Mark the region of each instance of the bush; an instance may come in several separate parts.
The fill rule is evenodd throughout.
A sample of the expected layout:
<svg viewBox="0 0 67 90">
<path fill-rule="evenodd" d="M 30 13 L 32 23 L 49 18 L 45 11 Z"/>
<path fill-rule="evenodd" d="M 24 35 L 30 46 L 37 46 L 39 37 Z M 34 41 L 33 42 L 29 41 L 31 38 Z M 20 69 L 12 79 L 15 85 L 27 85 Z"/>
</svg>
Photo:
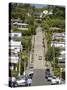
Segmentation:
<svg viewBox="0 0 67 90">
<path fill-rule="evenodd" d="M 56 57 L 59 57 L 60 53 L 60 49 L 56 47 L 49 47 L 46 55 L 46 60 L 49 61 L 53 61 L 54 57 L 56 60 Z"/>
<path fill-rule="evenodd" d="M 59 67 L 57 68 L 53 68 L 54 74 L 56 76 L 60 76 L 60 68 Z"/>
<path fill-rule="evenodd" d="M 22 39 L 22 44 L 24 49 L 29 50 L 31 49 L 31 36 L 23 36 Z"/>
</svg>

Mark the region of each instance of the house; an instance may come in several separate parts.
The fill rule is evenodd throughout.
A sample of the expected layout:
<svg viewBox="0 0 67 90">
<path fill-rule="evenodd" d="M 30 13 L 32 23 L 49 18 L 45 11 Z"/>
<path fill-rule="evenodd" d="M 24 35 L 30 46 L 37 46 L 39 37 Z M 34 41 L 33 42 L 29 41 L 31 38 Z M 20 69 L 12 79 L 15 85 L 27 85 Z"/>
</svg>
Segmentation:
<svg viewBox="0 0 67 90">
<path fill-rule="evenodd" d="M 48 15 L 48 10 L 44 10 L 43 13 L 43 15 Z"/>
<path fill-rule="evenodd" d="M 65 50 L 61 50 L 60 53 L 61 55 L 65 54 Z"/>
<path fill-rule="evenodd" d="M 58 59 L 58 65 L 66 67 L 65 66 L 65 54 L 63 54 L 59 56 Z"/>
<path fill-rule="evenodd" d="M 9 65 L 10 65 L 9 69 L 17 71 L 17 64 L 20 58 L 18 57 L 20 56 L 10 56 L 9 59 Z"/>
<path fill-rule="evenodd" d="M 17 47 L 21 48 L 22 47 L 21 42 L 22 41 L 16 41 L 12 40 L 9 42 L 9 46 L 14 47 L 12 46 Z"/>
<path fill-rule="evenodd" d="M 28 30 L 28 24 L 26 23 L 21 23 L 15 22 L 14 24 L 13 22 L 13 27 L 18 29 L 21 30 Z"/>
<path fill-rule="evenodd" d="M 9 62 L 12 63 L 16 64 L 17 62 L 18 64 L 19 58 L 18 56 L 10 56 L 9 58 Z"/>
<path fill-rule="evenodd" d="M 12 32 L 10 33 L 9 34 L 9 38 L 13 40 L 16 40 L 21 39 L 22 35 L 22 33 L 20 32 Z"/>
<path fill-rule="evenodd" d="M 19 62 L 20 58 L 19 53 L 22 49 L 21 41 L 15 41 L 11 40 L 9 43 L 9 67 L 12 71 L 13 70 L 17 71 L 17 63 Z"/>
<path fill-rule="evenodd" d="M 52 10 L 48 11 L 49 10 L 44 10 L 43 13 L 43 17 L 44 17 L 48 15 L 52 15 L 53 13 L 53 11 Z"/>
<path fill-rule="evenodd" d="M 59 59 L 58 64 L 59 66 L 64 67 L 65 67 L 65 58 L 61 59 Z"/>
<path fill-rule="evenodd" d="M 40 20 L 42 17 L 42 12 L 34 12 L 35 21 L 36 20 Z"/>
<path fill-rule="evenodd" d="M 61 39 L 65 40 L 65 33 L 64 32 L 62 33 L 53 33 L 52 38 L 53 39 Z"/>
<path fill-rule="evenodd" d="M 9 43 L 9 48 L 10 50 L 8 51 L 16 53 L 21 52 L 19 51 L 23 49 L 23 48 L 21 44 L 21 41 L 15 41 L 11 40 Z"/>
<path fill-rule="evenodd" d="M 65 48 L 65 42 L 60 42 L 52 41 L 51 44 L 51 46 L 60 47 L 61 48 Z"/>
<path fill-rule="evenodd" d="M 11 19 L 11 29 L 13 27 L 13 23 L 17 23 L 15 22 L 19 23 L 22 23 L 24 21 L 19 18 L 16 19 Z"/>
<path fill-rule="evenodd" d="M 48 15 L 52 15 L 53 14 L 53 10 L 50 10 L 48 13 Z"/>
<path fill-rule="evenodd" d="M 14 22 L 21 23 L 24 21 L 19 18 L 16 19 L 11 19 L 11 23 L 16 23 Z"/>
</svg>

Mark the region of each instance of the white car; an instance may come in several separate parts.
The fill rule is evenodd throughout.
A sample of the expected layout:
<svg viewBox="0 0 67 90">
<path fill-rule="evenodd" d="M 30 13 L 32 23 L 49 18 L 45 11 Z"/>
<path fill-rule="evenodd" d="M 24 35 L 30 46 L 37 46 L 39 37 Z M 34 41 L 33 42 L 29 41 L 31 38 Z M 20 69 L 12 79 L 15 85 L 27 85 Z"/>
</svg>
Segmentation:
<svg viewBox="0 0 67 90">
<path fill-rule="evenodd" d="M 50 76 L 52 75 L 48 76 L 47 80 L 50 81 L 52 80 L 52 76 Z"/>
<path fill-rule="evenodd" d="M 16 84 L 18 86 L 25 86 L 26 84 L 26 82 L 25 77 L 19 77 L 18 79 L 17 77 Z"/>
<path fill-rule="evenodd" d="M 61 80 L 58 76 L 56 79 L 56 82 L 59 84 L 61 84 L 62 81 Z"/>
<path fill-rule="evenodd" d="M 59 77 L 53 76 L 51 80 L 51 83 L 54 84 L 61 84 L 61 79 Z"/>
<path fill-rule="evenodd" d="M 53 76 L 51 80 L 51 84 L 53 85 L 57 84 L 56 76 Z"/>
</svg>

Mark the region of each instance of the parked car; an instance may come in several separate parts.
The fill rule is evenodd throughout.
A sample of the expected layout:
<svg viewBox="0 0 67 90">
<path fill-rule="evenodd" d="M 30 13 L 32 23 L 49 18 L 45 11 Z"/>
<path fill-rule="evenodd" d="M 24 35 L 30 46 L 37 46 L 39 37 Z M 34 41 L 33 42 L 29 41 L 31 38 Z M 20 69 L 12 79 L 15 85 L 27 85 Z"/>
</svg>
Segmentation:
<svg viewBox="0 0 67 90">
<path fill-rule="evenodd" d="M 42 60 L 42 56 L 39 56 L 39 60 Z"/>
<path fill-rule="evenodd" d="M 56 78 L 57 84 L 61 84 L 62 80 L 58 77 Z"/>
<path fill-rule="evenodd" d="M 31 78 L 31 80 L 34 74 L 34 72 L 33 71 L 29 71 L 28 74 L 29 78 Z"/>
<path fill-rule="evenodd" d="M 15 87 L 16 83 L 16 78 L 14 77 L 9 77 L 9 86 L 11 87 Z"/>
<path fill-rule="evenodd" d="M 49 77 L 51 75 L 50 71 L 51 70 L 47 68 L 46 70 L 45 68 L 45 78 L 48 79 L 48 75 Z"/>
<path fill-rule="evenodd" d="M 48 75 L 47 80 L 50 81 L 52 80 L 52 75 Z"/>
<path fill-rule="evenodd" d="M 56 76 L 53 76 L 51 80 L 51 84 L 53 85 L 57 84 Z"/>
<path fill-rule="evenodd" d="M 26 77 L 24 76 L 19 76 L 21 77 L 17 77 L 16 80 L 16 85 L 19 86 L 26 86 Z"/>
</svg>

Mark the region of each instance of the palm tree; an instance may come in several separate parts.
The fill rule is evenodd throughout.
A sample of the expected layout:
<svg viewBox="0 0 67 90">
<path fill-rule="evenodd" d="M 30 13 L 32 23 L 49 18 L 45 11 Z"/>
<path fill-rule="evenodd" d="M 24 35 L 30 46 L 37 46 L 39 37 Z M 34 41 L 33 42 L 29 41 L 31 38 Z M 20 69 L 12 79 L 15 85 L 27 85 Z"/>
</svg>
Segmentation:
<svg viewBox="0 0 67 90">
<path fill-rule="evenodd" d="M 21 57 L 23 65 L 24 71 L 25 72 L 28 62 L 28 56 L 26 52 L 22 52 L 22 57 Z"/>
</svg>

